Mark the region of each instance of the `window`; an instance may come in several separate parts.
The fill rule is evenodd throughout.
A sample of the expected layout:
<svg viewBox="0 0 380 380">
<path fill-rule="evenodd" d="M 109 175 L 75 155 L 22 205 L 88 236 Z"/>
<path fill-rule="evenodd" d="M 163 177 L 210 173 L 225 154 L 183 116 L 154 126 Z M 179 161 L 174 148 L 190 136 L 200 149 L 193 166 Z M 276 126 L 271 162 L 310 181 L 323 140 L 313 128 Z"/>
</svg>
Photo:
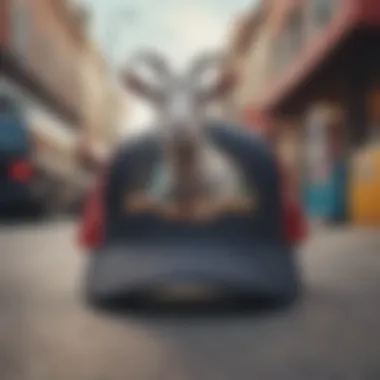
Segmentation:
<svg viewBox="0 0 380 380">
<path fill-rule="evenodd" d="M 29 48 L 29 41 L 30 28 L 29 24 L 30 18 L 29 11 L 26 0 L 18 0 L 12 2 L 11 19 L 11 33 L 12 47 L 15 52 L 25 58 L 27 57 Z"/>
<path fill-rule="evenodd" d="M 369 131 L 370 137 L 376 137 L 375 139 L 376 141 L 380 140 L 380 90 L 379 88 L 375 88 L 370 94 L 369 101 L 369 122 L 370 120 L 369 127 Z"/>
<path fill-rule="evenodd" d="M 303 45 L 305 32 L 304 29 L 304 19 L 302 10 L 298 7 L 290 16 L 282 32 L 278 35 L 274 37 L 273 50 L 273 73 L 275 76 L 288 66 L 301 50 Z"/>
<path fill-rule="evenodd" d="M 45 55 L 44 64 L 44 69 L 46 72 L 47 79 L 50 85 L 54 87 L 57 83 L 57 66 L 58 58 L 56 55 L 56 51 L 57 49 L 55 44 L 49 34 L 43 36 L 44 51 Z"/>
<path fill-rule="evenodd" d="M 273 76 L 276 76 L 281 73 L 281 71 L 285 68 L 287 60 L 287 40 L 286 35 L 282 34 L 274 37 L 273 46 L 273 50 L 272 57 L 273 55 L 272 64 L 272 68 Z"/>
<path fill-rule="evenodd" d="M 0 99 L 0 150 L 17 149 L 17 150 L 26 149 L 28 142 L 28 135 L 26 125 L 23 121 L 18 108 L 15 102 L 7 97 L 1 96 Z"/>
<path fill-rule="evenodd" d="M 72 84 L 72 75 L 70 70 L 70 66 L 75 65 L 75 61 L 70 59 L 71 57 L 69 56 L 66 42 L 64 36 L 60 35 L 55 44 L 52 53 L 52 69 L 55 73 L 56 86 L 59 92 L 59 96 L 66 102 L 71 102 L 73 94 L 71 90 Z"/>
<path fill-rule="evenodd" d="M 303 43 L 304 30 L 303 25 L 304 27 L 303 18 L 303 12 L 298 8 L 290 17 L 288 26 L 288 30 L 287 32 L 289 41 L 288 42 L 288 46 L 290 59 L 292 59 L 295 55 L 299 53 L 302 47 Z"/>
<path fill-rule="evenodd" d="M 76 62 L 80 59 L 76 59 L 76 57 L 73 57 L 73 59 L 66 61 L 68 62 L 67 69 L 68 76 L 67 80 L 68 86 L 68 90 L 71 96 L 70 102 L 71 100 L 73 104 L 77 104 L 78 100 L 82 98 L 82 88 L 80 85 L 80 67 Z"/>
<path fill-rule="evenodd" d="M 333 18 L 338 4 L 338 0 L 310 0 L 310 8 L 312 23 L 313 30 L 319 30 L 323 28 L 329 24 Z"/>
<path fill-rule="evenodd" d="M 306 165 L 305 169 L 306 169 L 305 175 L 312 180 L 323 180 L 326 178 L 328 167 L 327 136 L 327 126 L 328 121 L 324 109 L 315 108 L 308 116 L 306 123 Z"/>
<path fill-rule="evenodd" d="M 55 88 L 57 83 L 57 69 L 56 64 L 58 59 L 55 55 L 55 47 L 54 43 L 50 34 L 40 30 L 38 37 L 38 72 L 46 86 L 49 86 L 49 88 Z"/>
</svg>

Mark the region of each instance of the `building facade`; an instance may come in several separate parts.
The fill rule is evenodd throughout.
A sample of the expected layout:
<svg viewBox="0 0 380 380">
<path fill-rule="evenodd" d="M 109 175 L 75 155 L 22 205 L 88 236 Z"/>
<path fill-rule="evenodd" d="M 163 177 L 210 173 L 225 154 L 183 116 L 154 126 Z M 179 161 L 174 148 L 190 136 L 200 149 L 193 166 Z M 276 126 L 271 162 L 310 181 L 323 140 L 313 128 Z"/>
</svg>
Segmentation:
<svg viewBox="0 0 380 380">
<path fill-rule="evenodd" d="M 52 1 L 48 0 L 3 0 L 4 6 L 2 30 L 2 51 L 4 75 L 18 82 L 29 92 L 40 99 L 55 113 L 74 127 L 79 125 L 81 94 L 77 91 L 80 79 L 80 71 L 77 64 L 82 51 L 83 39 L 85 28 L 81 14 L 71 8 L 68 2 L 63 0 Z"/>
<path fill-rule="evenodd" d="M 328 173 L 332 171 L 340 158 L 353 152 L 375 134 L 379 134 L 379 123 L 380 53 L 377 47 L 380 41 L 380 2 L 371 0 L 263 0 L 256 12 L 260 12 L 259 26 L 255 26 L 249 47 L 244 50 L 245 63 L 240 71 L 241 85 L 235 95 L 240 117 L 249 125 L 266 129 L 275 140 L 283 157 L 299 176 L 300 181 L 304 180 L 305 173 L 316 173 L 312 180 L 328 182 Z M 240 35 L 251 34 L 252 25 L 246 25 Z"/>
<path fill-rule="evenodd" d="M 63 188 L 62 183 L 75 187 L 79 179 L 78 167 L 75 157 L 77 139 L 82 122 L 82 104 L 83 96 L 80 86 L 81 73 L 79 64 L 82 53 L 86 24 L 85 14 L 79 9 L 74 7 L 66 0 L 1 0 L 0 39 L 0 59 L 1 65 L 0 92 L 13 97 L 22 108 L 35 143 L 34 152 L 39 171 L 48 179 L 51 186 L 55 186 L 53 192 Z"/>
<path fill-rule="evenodd" d="M 235 121 L 241 121 L 241 113 L 240 112 L 241 106 L 240 102 L 241 98 L 240 93 L 245 90 L 243 81 L 247 79 L 247 76 L 243 74 L 245 67 L 246 58 L 256 32 L 256 28 L 259 24 L 260 16 L 260 12 L 254 8 L 238 16 L 235 21 L 230 38 L 227 44 L 226 51 L 227 58 L 221 70 L 231 71 L 239 73 L 242 80 L 239 84 L 237 92 L 228 94 L 225 98 L 220 100 L 212 107 L 211 111 L 213 116 L 221 117 L 225 120 Z"/>
<path fill-rule="evenodd" d="M 100 48 L 90 39 L 88 39 L 83 59 L 82 86 L 85 92 L 83 107 L 83 127 L 80 145 L 80 154 L 86 167 L 92 170 L 96 170 L 107 158 L 115 147 L 119 139 L 119 134 L 122 111 L 126 108 L 123 99 L 123 94 L 113 79 L 107 62 L 100 52 Z"/>
<path fill-rule="evenodd" d="M 263 0 L 260 9 L 262 14 L 260 26 L 255 29 L 252 45 L 243 52 L 246 60 L 245 69 L 241 73 L 245 89 L 240 89 L 240 104 L 242 109 L 264 112 L 280 118 L 297 118 L 304 115 L 311 104 L 320 102 L 347 105 L 347 95 L 359 92 L 349 90 L 353 87 L 362 92 L 359 88 L 367 85 L 376 74 L 378 65 L 377 48 L 380 20 L 380 3 L 370 0 L 307 0 L 303 1 L 287 0 Z M 352 126 L 354 137 L 361 133 Z M 365 59 L 370 55 L 372 59 Z M 349 70 L 340 70 L 345 67 Z"/>
</svg>

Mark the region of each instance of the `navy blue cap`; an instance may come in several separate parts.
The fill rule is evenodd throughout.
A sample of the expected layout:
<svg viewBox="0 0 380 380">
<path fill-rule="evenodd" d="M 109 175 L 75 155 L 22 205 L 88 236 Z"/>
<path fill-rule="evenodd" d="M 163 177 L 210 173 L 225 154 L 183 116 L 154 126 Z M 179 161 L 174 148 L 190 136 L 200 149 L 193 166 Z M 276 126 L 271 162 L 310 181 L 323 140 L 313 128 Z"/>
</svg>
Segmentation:
<svg viewBox="0 0 380 380">
<path fill-rule="evenodd" d="M 275 158 L 266 142 L 259 136 L 238 128 L 215 124 L 208 129 L 210 136 L 217 145 L 233 158 L 245 174 L 248 186 L 252 186 L 259 195 L 259 205 L 254 211 L 240 215 L 229 214 L 203 224 L 191 224 L 175 222 L 150 213 L 128 214 L 123 207 L 123 200 L 127 191 L 133 186 L 135 176 L 150 175 L 155 162 L 159 161 L 161 152 L 158 138 L 154 135 L 146 136 L 121 149 L 115 157 L 110 169 L 104 202 L 106 206 L 106 235 L 104 245 L 91 255 L 88 280 L 89 293 L 93 299 L 108 299 L 120 294 L 132 294 L 140 289 L 153 288 L 168 284 L 174 285 L 185 282 L 215 285 L 228 291 L 260 297 L 291 299 L 296 296 L 298 287 L 298 276 L 292 250 L 286 243 L 283 235 L 280 176 Z"/>
</svg>

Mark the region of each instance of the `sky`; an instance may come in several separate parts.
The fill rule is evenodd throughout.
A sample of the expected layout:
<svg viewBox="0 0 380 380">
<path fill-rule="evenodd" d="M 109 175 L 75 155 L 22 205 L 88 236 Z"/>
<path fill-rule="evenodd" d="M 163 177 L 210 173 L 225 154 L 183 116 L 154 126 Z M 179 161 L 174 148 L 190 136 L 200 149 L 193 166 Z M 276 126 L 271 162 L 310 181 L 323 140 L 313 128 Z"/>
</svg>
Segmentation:
<svg viewBox="0 0 380 380">
<path fill-rule="evenodd" d="M 92 12 L 92 21 L 91 28 L 94 38 L 98 40 L 106 56 L 114 62 L 115 67 L 120 67 L 127 59 L 129 55 L 141 48 L 156 47 L 165 54 L 175 67 L 181 67 L 194 55 L 210 48 L 214 49 L 223 46 L 228 40 L 234 20 L 238 15 L 254 5 L 259 0 L 81 0 Z M 148 106 L 135 98 L 130 98 L 131 110 L 128 114 L 128 121 L 124 120 L 124 127 L 127 132 L 140 130 L 151 121 L 153 115 Z"/>
</svg>

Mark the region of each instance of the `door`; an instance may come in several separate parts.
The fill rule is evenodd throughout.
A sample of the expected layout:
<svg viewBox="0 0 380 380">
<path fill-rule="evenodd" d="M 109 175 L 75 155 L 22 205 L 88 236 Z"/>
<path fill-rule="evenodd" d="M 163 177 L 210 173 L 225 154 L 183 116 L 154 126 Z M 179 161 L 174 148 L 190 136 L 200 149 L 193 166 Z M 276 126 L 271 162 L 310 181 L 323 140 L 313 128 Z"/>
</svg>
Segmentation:
<svg viewBox="0 0 380 380">
<path fill-rule="evenodd" d="M 328 196 L 328 184 L 330 172 L 330 165 L 328 152 L 327 135 L 327 121 L 324 113 L 320 110 L 314 110 L 309 115 L 306 120 L 305 147 L 305 165 L 303 174 L 304 194 L 307 212 L 311 218 L 321 219 L 326 220 L 329 211 Z"/>
</svg>

